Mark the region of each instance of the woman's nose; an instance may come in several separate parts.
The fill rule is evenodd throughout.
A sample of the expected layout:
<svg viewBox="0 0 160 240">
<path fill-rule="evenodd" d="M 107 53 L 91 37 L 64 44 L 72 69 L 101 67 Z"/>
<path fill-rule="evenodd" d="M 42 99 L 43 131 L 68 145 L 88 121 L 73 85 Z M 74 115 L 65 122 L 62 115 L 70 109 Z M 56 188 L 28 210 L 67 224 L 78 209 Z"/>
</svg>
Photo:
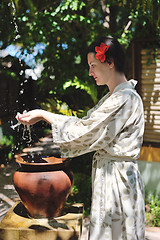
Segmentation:
<svg viewBox="0 0 160 240">
<path fill-rule="evenodd" d="M 89 76 L 92 76 L 93 74 L 93 72 L 90 68 L 89 70 Z"/>
</svg>

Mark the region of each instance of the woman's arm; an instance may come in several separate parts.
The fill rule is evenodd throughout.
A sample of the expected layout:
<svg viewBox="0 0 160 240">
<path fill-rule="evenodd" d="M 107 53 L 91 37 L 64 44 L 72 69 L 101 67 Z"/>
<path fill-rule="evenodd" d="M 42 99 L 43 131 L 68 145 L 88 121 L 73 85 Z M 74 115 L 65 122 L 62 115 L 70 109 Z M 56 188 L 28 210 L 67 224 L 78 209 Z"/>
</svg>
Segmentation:
<svg viewBox="0 0 160 240">
<path fill-rule="evenodd" d="M 28 112 L 22 113 L 24 114 L 17 113 L 16 118 L 19 122 L 25 125 L 32 125 L 42 120 L 47 122 L 47 123 L 51 124 L 53 120 L 53 118 L 55 114 L 44 110 L 38 109 L 34 109 L 36 110 L 32 110 Z"/>
</svg>

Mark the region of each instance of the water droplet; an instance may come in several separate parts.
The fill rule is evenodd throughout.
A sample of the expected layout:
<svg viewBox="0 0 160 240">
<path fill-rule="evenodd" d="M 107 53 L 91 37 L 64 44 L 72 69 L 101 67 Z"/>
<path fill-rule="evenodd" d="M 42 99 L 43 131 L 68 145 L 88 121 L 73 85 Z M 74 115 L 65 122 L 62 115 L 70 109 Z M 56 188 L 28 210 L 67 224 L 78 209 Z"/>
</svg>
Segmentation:
<svg viewBox="0 0 160 240">
<path fill-rule="evenodd" d="M 18 35 L 14 38 L 17 39 L 21 38 L 20 37 L 20 35 Z M 18 28 L 17 29 L 18 31 Z"/>
<path fill-rule="evenodd" d="M 23 88 L 21 91 L 20 89 L 19 95 L 23 94 L 24 90 Z"/>
<path fill-rule="evenodd" d="M 20 75 L 22 75 L 24 72 L 22 69 L 19 74 Z M 22 85 L 23 85 L 23 83 L 19 84 Z"/>
</svg>

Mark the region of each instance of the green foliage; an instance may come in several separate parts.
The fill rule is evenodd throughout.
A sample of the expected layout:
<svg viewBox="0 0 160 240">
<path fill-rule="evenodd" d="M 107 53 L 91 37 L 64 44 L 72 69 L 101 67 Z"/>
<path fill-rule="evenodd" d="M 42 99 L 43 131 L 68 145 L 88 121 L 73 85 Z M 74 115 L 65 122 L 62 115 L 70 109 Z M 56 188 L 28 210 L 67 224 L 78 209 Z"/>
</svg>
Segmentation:
<svg viewBox="0 0 160 240">
<path fill-rule="evenodd" d="M 13 136 L 8 136 L 10 137 L 4 136 L 3 137 L 0 141 L 0 146 L 8 146 L 6 147 L 10 146 L 13 146 Z"/>
<path fill-rule="evenodd" d="M 85 215 L 89 215 L 90 211 L 91 201 L 91 177 L 83 173 L 75 173 L 74 176 L 74 185 L 72 189 L 71 193 L 67 201 L 71 203 L 83 203 L 84 205 L 84 213 Z"/>
<path fill-rule="evenodd" d="M 139 0 L 135 1 L 113 0 L 94 1 L 75 0 L 55 1 L 49 0 L 43 1 L 23 0 L 8 0 L 0 3 L 0 14 L 1 18 L 0 25 L 0 39 L 2 42 L 2 49 L 11 44 L 18 44 L 22 50 L 26 49 L 28 53 L 34 53 L 34 46 L 38 43 L 43 43 L 45 47 L 44 51 L 39 50 L 38 54 L 35 57 L 36 61 L 43 64 L 43 70 L 40 78 L 37 82 L 37 100 L 40 104 L 48 101 L 51 96 L 51 92 L 53 98 L 66 103 L 73 112 L 79 109 L 84 110 L 88 107 L 92 107 L 103 94 L 95 85 L 92 80 L 88 77 L 88 73 L 86 57 L 87 48 L 90 43 L 98 37 L 104 35 L 112 35 L 118 38 L 127 48 L 133 39 L 144 38 L 150 37 L 159 39 L 160 7 L 159 0 L 155 1 Z M 83 90 L 82 95 L 89 95 L 84 102 L 84 108 L 82 109 L 81 101 L 77 102 L 77 89 Z M 68 93 L 71 89 L 75 93 L 71 100 L 76 104 L 76 110 L 74 104 L 67 103 Z M 109 16 L 107 18 L 107 11 Z"/>
<path fill-rule="evenodd" d="M 91 193 L 92 189 L 91 182 L 91 173 L 93 153 L 89 153 L 84 155 L 71 159 L 73 160 L 70 162 L 70 169 L 73 171 L 74 175 L 74 183 L 71 194 L 70 195 L 68 199 L 68 202 L 73 203 L 79 202 L 84 204 L 84 211 L 85 215 L 89 215 L 90 214 L 91 200 Z"/>
<path fill-rule="evenodd" d="M 91 84 L 89 85 L 80 80 L 75 76 L 75 77 L 72 82 L 70 79 L 70 81 L 66 81 L 63 85 L 63 89 L 65 90 L 69 87 L 73 87 L 73 86 L 77 89 L 85 90 L 90 96 L 92 99 L 95 105 L 97 102 L 97 90 L 95 84 Z"/>
<path fill-rule="evenodd" d="M 42 109 L 47 111 L 56 113 L 60 113 L 64 115 L 71 116 L 77 116 L 77 113 L 79 112 L 75 111 L 74 111 L 71 109 L 69 107 L 66 103 L 56 99 L 46 99 L 46 102 L 41 103 L 41 105 Z"/>
<path fill-rule="evenodd" d="M 14 146 L 13 136 L 3 136 L 1 140 L 0 141 L 0 156 L 1 156 L 0 160 L 0 164 L 3 163 L 7 163 L 6 160 L 7 158 L 7 161 L 12 158 L 11 148 Z"/>
<path fill-rule="evenodd" d="M 157 194 L 156 191 L 152 194 L 148 194 L 146 191 L 145 201 L 146 207 L 146 224 L 152 226 L 156 227 L 160 227 L 160 194 Z"/>
</svg>

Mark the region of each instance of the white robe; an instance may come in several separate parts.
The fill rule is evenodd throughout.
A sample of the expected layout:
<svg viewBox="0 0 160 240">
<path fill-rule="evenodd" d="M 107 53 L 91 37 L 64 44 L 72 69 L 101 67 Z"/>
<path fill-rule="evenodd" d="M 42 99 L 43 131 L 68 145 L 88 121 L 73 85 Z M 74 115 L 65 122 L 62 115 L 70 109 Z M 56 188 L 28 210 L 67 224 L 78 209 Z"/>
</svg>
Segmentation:
<svg viewBox="0 0 160 240">
<path fill-rule="evenodd" d="M 92 173 L 92 201 L 90 221 L 90 225 L 89 240 L 144 240 L 145 224 L 144 195 L 144 189 L 140 174 L 138 169 L 137 160 L 143 140 L 144 124 L 144 117 L 142 100 L 135 89 L 136 81 L 131 79 L 130 81 L 119 84 L 114 90 L 111 97 L 109 93 L 101 99 L 97 105 L 88 112 L 87 116 L 81 119 L 76 117 L 65 116 L 57 114 L 54 115 L 52 125 L 53 141 L 60 145 L 62 157 L 75 157 L 89 152 L 96 151 L 93 158 Z"/>
</svg>

